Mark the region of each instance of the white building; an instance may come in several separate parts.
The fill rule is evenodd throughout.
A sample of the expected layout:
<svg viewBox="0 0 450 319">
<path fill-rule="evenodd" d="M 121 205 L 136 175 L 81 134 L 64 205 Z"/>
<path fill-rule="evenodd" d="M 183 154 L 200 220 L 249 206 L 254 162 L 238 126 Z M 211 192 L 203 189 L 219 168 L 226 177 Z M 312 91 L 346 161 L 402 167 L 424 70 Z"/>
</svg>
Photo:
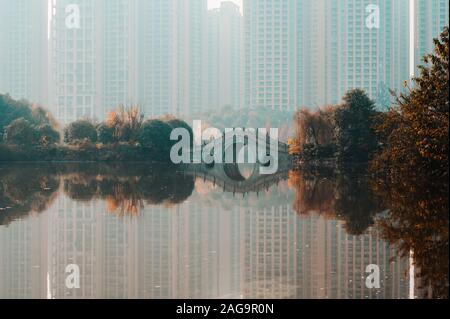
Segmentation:
<svg viewBox="0 0 450 319">
<path fill-rule="evenodd" d="M 204 41 L 203 31 L 206 23 L 207 0 L 154 0 L 150 1 L 139 0 L 139 46 L 138 50 L 139 58 L 139 104 L 148 116 L 156 116 L 166 114 L 178 115 L 201 111 L 204 103 L 203 94 L 205 77 L 203 68 L 206 56 L 203 49 Z"/>
<path fill-rule="evenodd" d="M 0 94 L 4 94 L 8 93 L 13 99 L 26 99 L 35 103 L 46 104 L 48 91 L 47 86 L 47 56 L 48 52 L 47 41 L 47 0 L 38 0 L 34 1 L 20 0 L 14 1 L 0 0 Z"/>
<path fill-rule="evenodd" d="M 235 108 L 239 108 L 241 104 L 241 72 L 242 38 L 242 17 L 239 7 L 231 1 L 224 1 L 219 8 L 208 11 L 207 40 L 207 50 L 208 54 L 207 63 L 207 77 L 208 81 L 207 104 L 207 108 L 214 108 L 228 106 Z"/>
<path fill-rule="evenodd" d="M 433 39 L 438 38 L 444 27 L 449 25 L 449 1 L 445 0 L 414 0 L 415 19 L 414 44 L 415 51 L 414 53 L 416 66 L 422 64 L 424 55 L 429 54 L 434 52 L 434 44 Z M 418 71 L 416 70 L 415 75 L 418 76 Z"/>
<path fill-rule="evenodd" d="M 50 69 L 51 79 L 51 99 L 50 104 L 56 119 L 65 124 L 81 118 L 96 118 L 100 115 L 102 102 L 102 66 L 101 62 L 103 58 L 101 47 L 102 29 L 102 1 L 78 0 L 53 0 L 52 5 L 51 30 L 51 65 Z"/>
<path fill-rule="evenodd" d="M 245 61 L 244 84 L 245 91 L 244 96 L 244 106 L 254 108 L 266 107 L 275 110 L 292 110 L 295 106 L 295 64 L 294 43 L 292 43 L 295 38 L 292 33 L 292 24 L 295 20 L 295 13 L 293 16 L 293 0 L 281 1 L 253 0 L 243 0 L 244 26 L 244 39 Z"/>
</svg>

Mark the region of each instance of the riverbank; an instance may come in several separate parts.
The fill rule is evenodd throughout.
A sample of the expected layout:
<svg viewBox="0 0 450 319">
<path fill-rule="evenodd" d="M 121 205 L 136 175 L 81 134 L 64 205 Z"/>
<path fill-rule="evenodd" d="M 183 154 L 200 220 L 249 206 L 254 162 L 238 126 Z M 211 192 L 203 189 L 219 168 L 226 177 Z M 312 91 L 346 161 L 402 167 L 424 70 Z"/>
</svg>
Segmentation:
<svg viewBox="0 0 450 319">
<path fill-rule="evenodd" d="M 87 143 L 80 145 L 65 145 L 35 146 L 30 146 L 26 147 L 22 146 L 9 145 L 0 143 L 0 162 L 46 162 L 50 161 L 55 162 L 79 162 L 77 161 L 89 162 L 149 162 L 170 163 L 168 155 L 149 147 L 143 147 L 139 144 L 121 143 L 108 145 Z"/>
</svg>

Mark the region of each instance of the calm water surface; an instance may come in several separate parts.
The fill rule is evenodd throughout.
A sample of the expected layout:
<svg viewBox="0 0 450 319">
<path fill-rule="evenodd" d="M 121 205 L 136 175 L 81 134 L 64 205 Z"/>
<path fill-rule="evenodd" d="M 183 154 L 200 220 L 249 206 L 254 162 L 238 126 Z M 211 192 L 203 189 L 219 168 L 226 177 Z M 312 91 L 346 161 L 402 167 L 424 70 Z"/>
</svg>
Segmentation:
<svg viewBox="0 0 450 319">
<path fill-rule="evenodd" d="M 17 164 L 0 166 L 0 298 L 392 298 L 409 298 L 418 294 L 418 284 L 410 267 L 411 257 L 396 243 L 388 244 L 376 221 L 386 215 L 386 209 L 370 194 L 365 176 L 336 176 L 331 174 L 280 172 L 274 176 L 259 176 L 248 172 L 248 168 L 208 171 L 199 167 L 183 167 L 171 168 L 146 164 L 108 165 L 74 163 L 62 165 Z M 366 284 L 366 266 L 374 263 L 380 268 L 381 284 L 379 289 L 367 289 Z M 66 285 L 66 266 L 76 264 L 80 271 L 80 289 L 69 289 Z"/>
</svg>

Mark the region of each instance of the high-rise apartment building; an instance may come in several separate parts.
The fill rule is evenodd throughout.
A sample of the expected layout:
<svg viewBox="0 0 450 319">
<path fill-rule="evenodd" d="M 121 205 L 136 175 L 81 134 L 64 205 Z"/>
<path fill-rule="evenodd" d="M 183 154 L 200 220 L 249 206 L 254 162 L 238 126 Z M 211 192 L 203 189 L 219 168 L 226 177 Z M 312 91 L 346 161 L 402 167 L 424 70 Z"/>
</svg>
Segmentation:
<svg viewBox="0 0 450 319">
<path fill-rule="evenodd" d="M 405 0 L 395 1 L 391 0 L 361 1 L 354 0 L 344 1 L 337 0 L 301 1 L 278 1 L 248 0 L 244 2 L 245 38 L 245 102 L 248 106 L 257 107 L 269 106 L 273 109 L 286 110 L 301 106 L 314 108 L 322 105 L 339 103 L 343 95 L 350 89 L 361 88 L 381 107 L 386 107 L 390 101 L 389 89 L 400 91 L 409 76 L 409 2 Z"/>
<path fill-rule="evenodd" d="M 241 68 L 242 42 L 242 17 L 239 7 L 231 1 L 224 1 L 219 8 L 208 11 L 207 40 L 207 94 L 207 108 L 214 108 L 228 106 L 235 108 L 239 108 L 241 99 Z"/>
<path fill-rule="evenodd" d="M 391 0 L 363 1 L 350 0 L 346 1 L 332 1 L 321 0 L 298 2 L 296 6 L 297 15 L 295 36 L 296 40 L 297 67 L 297 106 L 317 107 L 322 105 L 339 103 L 347 91 L 356 88 L 362 88 L 377 104 L 381 108 L 386 108 L 390 103 L 390 89 L 398 92 L 402 90 L 404 81 L 408 80 L 409 70 L 409 2 L 405 0 L 395 1 Z"/>
<path fill-rule="evenodd" d="M 204 91 L 204 60 L 205 56 L 203 49 L 205 39 L 203 32 L 206 22 L 207 0 L 157 0 L 151 1 L 139 0 L 139 104 L 146 114 L 152 116 L 167 114 L 177 115 L 182 114 L 188 114 L 202 110 L 204 101 L 202 92 Z"/>
<path fill-rule="evenodd" d="M 102 103 L 102 74 L 103 70 L 101 62 L 103 57 L 101 47 L 102 39 L 102 16 L 103 12 L 102 1 L 78 0 L 60 0 L 52 2 L 51 33 L 51 65 L 50 69 L 51 79 L 51 99 L 50 104 L 56 118 L 63 123 L 67 123 L 85 117 L 93 119 L 100 115 Z"/>
<path fill-rule="evenodd" d="M 0 0 L 0 93 L 4 94 L 8 93 L 13 99 L 26 99 L 35 103 L 46 104 L 48 91 L 47 86 L 47 68 L 48 48 L 47 43 L 48 29 L 47 16 L 48 18 L 47 5 L 47 0 L 38 0 L 34 1 L 20 0 L 14 1 Z"/>
<path fill-rule="evenodd" d="M 122 105 L 126 107 L 138 105 L 138 69 L 137 64 L 138 58 L 137 53 L 138 4 L 138 0 L 107 0 L 104 3 L 103 15 L 104 15 L 102 34 L 103 32 L 103 46 L 102 53 L 103 75 L 102 73 L 103 93 L 102 104 L 104 109 L 101 115 L 101 119 L 109 111 L 113 110 Z"/>
<path fill-rule="evenodd" d="M 84 0 L 70 1 L 60 0 L 52 3 L 51 43 L 52 51 L 51 68 L 52 82 L 51 91 L 53 108 L 55 115 L 59 121 L 66 123 L 85 117 L 103 119 L 107 113 L 121 105 L 128 106 L 137 104 L 137 9 L 137 1 L 113 0 L 107 1 L 103 0 L 89 1 Z"/>
<path fill-rule="evenodd" d="M 433 39 L 438 38 L 444 27 L 449 25 L 449 1 L 445 0 L 414 0 L 414 14 L 415 20 L 414 27 L 415 25 L 414 34 L 414 57 L 416 66 L 422 64 L 424 55 L 432 53 L 434 49 L 434 44 Z M 416 69 L 415 75 L 419 75 Z"/>
<path fill-rule="evenodd" d="M 281 1 L 255 0 L 243 0 L 245 66 L 244 77 L 244 102 L 246 107 L 257 108 L 263 107 L 275 110 L 294 110 L 296 93 L 295 80 L 295 38 L 292 32 L 292 25 L 295 21 L 294 6 L 296 2 L 291 0 Z"/>
</svg>

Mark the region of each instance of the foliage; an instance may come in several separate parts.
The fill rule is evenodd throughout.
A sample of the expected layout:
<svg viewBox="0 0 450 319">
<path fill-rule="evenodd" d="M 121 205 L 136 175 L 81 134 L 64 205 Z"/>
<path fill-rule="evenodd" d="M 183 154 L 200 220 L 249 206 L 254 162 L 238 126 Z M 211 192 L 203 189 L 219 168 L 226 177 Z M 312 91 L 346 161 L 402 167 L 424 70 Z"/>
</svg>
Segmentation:
<svg viewBox="0 0 450 319">
<path fill-rule="evenodd" d="M 115 142 L 114 131 L 114 129 L 106 124 L 104 123 L 100 123 L 102 124 L 97 125 L 97 141 L 103 144 L 110 144 Z"/>
<path fill-rule="evenodd" d="M 335 158 L 341 163 L 357 162 L 367 162 L 376 150 L 378 145 L 375 133 L 373 128 L 376 118 L 376 113 L 374 103 L 368 97 L 363 90 L 358 89 L 347 92 L 343 99 L 343 104 L 335 106 L 327 106 L 316 111 L 312 111 L 304 108 L 297 111 L 294 116 L 295 137 L 290 144 L 290 153 L 298 155 L 304 161 L 309 161 L 318 159 Z"/>
<path fill-rule="evenodd" d="M 449 32 L 447 27 L 441 35 L 441 40 L 435 40 L 435 52 L 423 58 L 426 64 L 420 67 L 421 75 L 414 79 L 414 85 L 410 92 L 401 95 L 398 99 L 398 105 L 379 119 L 376 128 L 379 138 L 382 142 L 383 149 L 372 161 L 370 167 L 374 177 L 373 188 L 389 210 L 389 214 L 379 222 L 385 237 L 392 242 L 399 242 L 405 255 L 413 254 L 415 264 L 421 280 L 421 288 L 432 293 L 431 298 L 448 298 L 449 208 L 449 184 L 448 180 L 449 170 L 448 156 L 449 124 L 449 100 L 448 93 L 449 71 Z"/>
<path fill-rule="evenodd" d="M 449 76 L 449 41 L 448 28 L 441 34 L 441 41 L 435 40 L 436 47 L 435 54 L 426 55 L 424 60 L 427 64 L 420 66 L 421 73 L 419 77 L 414 79 L 414 86 L 409 93 L 400 95 L 397 107 L 384 116 L 376 128 L 379 135 L 384 144 L 383 150 L 376 158 L 373 164 L 378 166 L 378 170 L 383 168 L 390 171 L 397 170 L 420 169 L 431 176 L 441 177 L 443 175 L 448 176 L 449 102 L 448 90 Z"/>
<path fill-rule="evenodd" d="M 373 128 L 376 113 L 374 104 L 365 93 L 363 90 L 359 89 L 348 91 L 343 98 L 344 103 L 336 108 L 335 115 L 335 135 L 337 150 L 337 158 L 339 162 L 367 162 L 377 149 L 377 142 L 375 133 Z"/>
<path fill-rule="evenodd" d="M 0 132 L 3 132 L 4 128 L 12 122 L 17 119 L 22 118 L 28 121 L 31 125 L 35 125 L 37 126 L 45 124 L 49 124 L 53 127 L 56 127 L 56 122 L 53 118 L 48 111 L 45 110 L 41 107 L 31 104 L 24 100 L 17 101 L 13 99 L 8 95 L 4 95 L 0 94 Z"/>
<path fill-rule="evenodd" d="M 161 119 L 163 120 L 173 129 L 179 128 L 183 128 L 189 131 L 191 144 L 193 140 L 193 131 L 191 127 L 184 121 L 179 119 L 173 118 L 165 118 Z"/>
<path fill-rule="evenodd" d="M 38 130 L 26 120 L 24 118 L 20 118 L 13 121 L 7 126 L 5 128 L 5 133 L 4 140 L 9 144 L 21 145 L 26 146 L 30 146 L 34 144 L 38 141 L 39 135 Z"/>
<path fill-rule="evenodd" d="M 38 128 L 39 142 L 40 145 L 47 145 L 56 144 L 60 142 L 60 133 L 53 128 L 53 127 L 48 124 L 43 124 Z"/>
<path fill-rule="evenodd" d="M 74 144 L 82 142 L 85 140 L 94 143 L 97 141 L 97 132 L 95 127 L 93 123 L 88 120 L 79 120 L 69 124 L 64 130 L 64 141 L 70 144 Z"/>
<path fill-rule="evenodd" d="M 160 120 L 152 119 L 154 120 L 147 120 L 142 126 L 138 137 L 138 141 L 143 147 L 152 149 L 159 154 L 160 157 L 165 158 L 169 157 L 171 145 L 170 140 L 170 136 L 172 129 L 170 125 Z"/>
<path fill-rule="evenodd" d="M 113 130 L 113 134 L 115 141 L 120 142 L 133 142 L 137 141 L 139 131 L 143 123 L 144 119 L 143 114 L 139 111 L 138 107 L 131 107 L 127 109 L 121 106 L 114 111 L 108 113 L 106 122 L 105 124 Z"/>
<path fill-rule="evenodd" d="M 296 131 L 294 144 L 301 149 L 303 149 L 305 145 L 324 145 L 333 143 L 334 135 L 334 127 L 333 123 L 334 111 L 333 107 L 329 106 L 328 107 L 319 109 L 318 111 L 313 112 L 307 109 L 301 109 L 294 114 L 294 121 L 295 131 Z"/>
</svg>

